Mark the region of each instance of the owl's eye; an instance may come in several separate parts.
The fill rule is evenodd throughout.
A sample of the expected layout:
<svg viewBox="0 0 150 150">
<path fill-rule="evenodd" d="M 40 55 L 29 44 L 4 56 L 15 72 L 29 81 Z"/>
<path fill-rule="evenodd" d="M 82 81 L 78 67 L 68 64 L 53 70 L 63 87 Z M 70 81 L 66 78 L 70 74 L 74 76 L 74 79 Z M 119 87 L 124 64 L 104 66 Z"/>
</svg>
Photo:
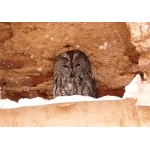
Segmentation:
<svg viewBox="0 0 150 150">
<path fill-rule="evenodd" d="M 76 66 L 80 66 L 80 64 L 76 64 Z"/>
<path fill-rule="evenodd" d="M 68 66 L 67 65 L 63 65 L 64 68 L 68 68 Z"/>
</svg>

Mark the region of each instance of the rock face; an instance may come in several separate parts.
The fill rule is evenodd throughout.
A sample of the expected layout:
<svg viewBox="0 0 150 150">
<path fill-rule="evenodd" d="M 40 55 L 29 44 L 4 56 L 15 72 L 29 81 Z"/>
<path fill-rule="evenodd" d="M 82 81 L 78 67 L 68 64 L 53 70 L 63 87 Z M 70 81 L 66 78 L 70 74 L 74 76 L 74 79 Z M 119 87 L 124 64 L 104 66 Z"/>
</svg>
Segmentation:
<svg viewBox="0 0 150 150">
<path fill-rule="evenodd" d="M 150 23 L 146 22 L 138 22 L 140 23 L 134 22 L 136 23 L 127 23 L 127 25 L 129 28 L 131 35 L 131 41 L 134 46 L 136 46 L 136 50 L 140 52 L 146 51 L 145 52 L 150 50 Z"/>
<path fill-rule="evenodd" d="M 134 46 L 136 46 L 136 49 L 139 53 L 140 51 L 140 55 L 139 64 L 138 62 L 141 71 L 144 72 L 144 78 L 149 81 L 150 81 L 150 23 L 148 22 L 142 22 L 136 23 L 136 22 L 134 23 L 127 23 L 127 25 L 130 31 L 131 35 L 131 41 Z"/>
<path fill-rule="evenodd" d="M 91 62 L 92 67 L 92 71 L 96 79 L 98 92 L 98 97 L 100 96 L 107 95 L 113 92 L 110 90 L 114 90 L 121 89 L 123 92 L 123 87 L 129 83 L 133 79 L 135 75 L 139 70 L 138 66 L 138 62 L 139 54 L 129 40 L 131 39 L 129 30 L 126 23 L 83 23 L 0 23 L 0 85 L 2 88 L 2 98 L 9 98 L 13 100 L 17 100 L 24 97 L 30 98 L 39 96 L 46 98 L 51 98 L 52 83 L 53 63 L 56 56 L 62 52 L 75 49 L 82 50 L 88 57 Z"/>
</svg>

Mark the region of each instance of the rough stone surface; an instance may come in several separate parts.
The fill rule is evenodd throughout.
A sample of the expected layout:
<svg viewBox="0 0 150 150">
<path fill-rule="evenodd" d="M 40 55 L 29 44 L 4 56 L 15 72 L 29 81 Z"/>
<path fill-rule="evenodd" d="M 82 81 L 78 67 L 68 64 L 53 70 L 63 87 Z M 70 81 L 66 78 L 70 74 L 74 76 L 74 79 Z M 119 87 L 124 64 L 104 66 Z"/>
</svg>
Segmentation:
<svg viewBox="0 0 150 150">
<path fill-rule="evenodd" d="M 57 55 L 62 52 L 75 49 L 82 50 L 89 58 L 91 62 L 92 67 L 92 71 L 96 79 L 99 96 L 104 95 L 105 91 L 107 96 L 107 91 L 113 89 L 121 89 L 128 84 L 134 77 L 139 70 L 138 65 L 139 54 L 129 40 L 131 39 L 129 30 L 126 23 L 88 23 L 84 22 L 82 23 L 0 23 L 0 69 L 0 84 L 2 87 L 2 97 L 4 98 L 17 99 L 23 97 L 29 97 L 31 92 L 31 97 L 35 97 L 44 94 L 44 97 L 51 98 L 52 81 L 53 63 L 54 60 Z M 29 80 L 21 81 L 22 77 L 36 78 L 36 79 L 40 78 L 40 82 L 35 80 L 30 80 L 31 84 L 29 84 Z M 105 89 L 101 95 L 100 89 Z M 16 84 L 15 85 L 15 81 L 20 83 L 20 85 Z M 12 82 L 13 77 L 15 80 Z M 41 80 L 43 77 L 43 83 Z M 44 78 L 47 77 L 47 80 Z M 40 95 L 39 93 L 43 93 Z"/>
<path fill-rule="evenodd" d="M 148 22 L 134 22 L 130 23 L 127 23 L 127 25 L 131 34 L 131 41 L 134 46 L 136 46 L 136 49 L 139 53 L 140 51 L 140 58 L 138 64 L 141 71 L 144 72 L 144 80 L 145 78 L 148 82 L 150 79 L 150 23 Z"/>
<path fill-rule="evenodd" d="M 127 23 L 127 25 L 129 28 L 131 35 L 131 41 L 134 46 L 136 46 L 137 51 L 141 52 L 145 51 L 149 51 L 150 49 L 150 23 L 148 22 L 133 22 L 131 23 Z"/>
<path fill-rule="evenodd" d="M 39 106 L 38 106 L 23 107 L 10 109 L 0 109 L 0 126 L 3 127 L 59 127 L 129 127 L 146 126 L 150 126 L 150 108 L 148 107 L 135 107 L 136 100 L 133 99 L 104 101 L 88 101 L 78 102 L 71 102 L 71 97 L 69 103 L 52 104 Z M 11 102 L 12 107 L 16 105 Z"/>
</svg>

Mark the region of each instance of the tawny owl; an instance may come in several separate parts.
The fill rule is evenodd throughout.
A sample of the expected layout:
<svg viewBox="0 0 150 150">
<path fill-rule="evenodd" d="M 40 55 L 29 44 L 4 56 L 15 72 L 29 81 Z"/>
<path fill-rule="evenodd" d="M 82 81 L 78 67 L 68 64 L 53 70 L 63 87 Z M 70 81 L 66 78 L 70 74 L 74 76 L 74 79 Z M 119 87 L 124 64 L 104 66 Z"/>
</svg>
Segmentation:
<svg viewBox="0 0 150 150">
<path fill-rule="evenodd" d="M 81 51 L 77 50 L 72 50 L 60 54 L 56 57 L 53 68 L 53 97 L 61 96 L 80 95 L 95 97 L 96 97 L 96 84 L 94 76 L 92 74 L 91 69 L 91 65 L 89 60 L 85 54 Z"/>
</svg>

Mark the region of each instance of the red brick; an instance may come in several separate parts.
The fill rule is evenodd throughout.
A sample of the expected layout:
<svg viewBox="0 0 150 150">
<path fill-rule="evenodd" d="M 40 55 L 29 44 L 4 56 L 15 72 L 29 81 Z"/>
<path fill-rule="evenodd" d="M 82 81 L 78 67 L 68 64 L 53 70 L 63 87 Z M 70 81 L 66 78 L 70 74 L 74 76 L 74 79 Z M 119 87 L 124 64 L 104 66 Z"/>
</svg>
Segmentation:
<svg viewBox="0 0 150 150">
<path fill-rule="evenodd" d="M 14 68 L 21 69 L 22 68 L 24 64 L 23 63 L 23 62 L 16 61 L 10 60 L 4 60 L 0 59 L 0 69 L 16 69 Z"/>
<path fill-rule="evenodd" d="M 98 87 L 97 92 L 97 97 L 107 96 L 108 95 L 122 97 L 125 91 L 125 87 L 124 87 L 117 89 L 110 89 L 106 87 Z"/>
<path fill-rule="evenodd" d="M 2 22 L 4 23 L 0 23 L 0 43 L 2 43 L 11 38 L 12 38 L 13 34 L 11 28 L 11 24 L 10 23 L 6 23 Z"/>
<path fill-rule="evenodd" d="M 33 66 L 37 65 L 36 64 L 35 60 L 34 60 L 30 58 L 26 58 L 22 59 L 13 59 L 15 60 L 11 59 L 0 59 L 0 69 L 20 69 L 24 67 L 28 67 L 32 65 Z"/>
<path fill-rule="evenodd" d="M 13 35 L 11 31 L 2 31 L 4 32 L 0 32 L 0 43 L 2 43 L 11 38 Z"/>
<path fill-rule="evenodd" d="M 5 84 L 5 80 L 4 79 L 0 79 L 0 87 L 3 87 Z"/>
<path fill-rule="evenodd" d="M 50 98 L 49 97 L 49 96 L 46 91 L 32 90 L 34 91 L 28 91 L 30 92 L 26 91 L 19 92 L 13 91 L 2 91 L 2 97 L 3 99 L 6 98 L 10 99 L 17 102 L 20 98 L 31 98 L 38 97 L 42 97 L 46 99 Z"/>
<path fill-rule="evenodd" d="M 13 87 L 20 86 L 27 86 L 31 87 L 32 86 L 37 86 L 39 84 L 49 81 L 51 78 L 48 76 L 36 76 L 34 77 L 21 77 L 13 78 L 15 77 L 9 78 L 7 78 L 6 81 L 6 86 L 8 87 L 12 87 L 15 86 Z"/>
<path fill-rule="evenodd" d="M 133 63 L 139 64 L 138 63 L 140 57 L 140 53 L 139 55 L 133 56 L 129 56 L 129 60 Z"/>
</svg>

